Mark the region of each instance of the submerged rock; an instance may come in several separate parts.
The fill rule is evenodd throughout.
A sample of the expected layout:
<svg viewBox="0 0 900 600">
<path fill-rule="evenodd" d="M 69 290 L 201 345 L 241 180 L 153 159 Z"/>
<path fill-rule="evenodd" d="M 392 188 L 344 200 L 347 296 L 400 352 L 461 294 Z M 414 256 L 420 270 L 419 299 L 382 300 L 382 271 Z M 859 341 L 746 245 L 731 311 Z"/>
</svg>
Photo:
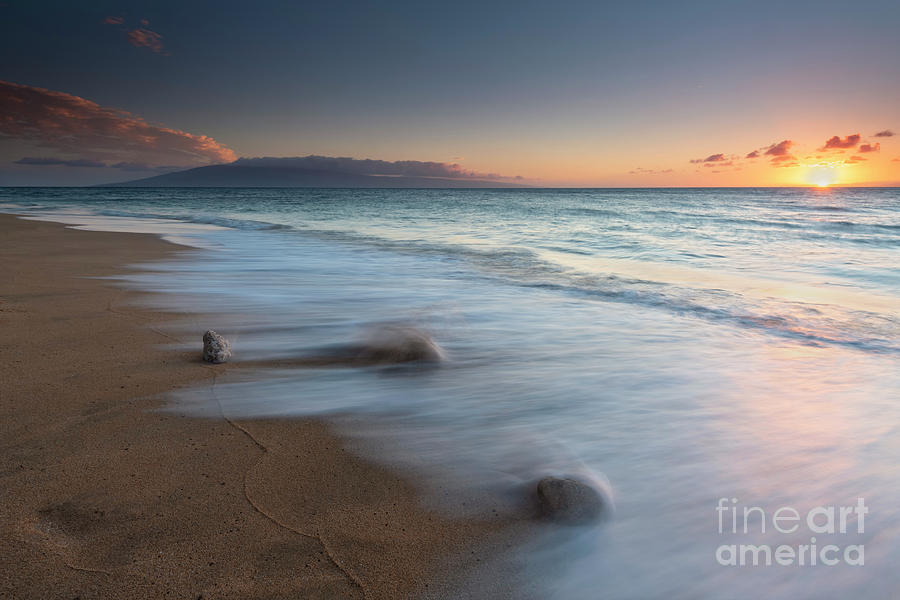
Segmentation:
<svg viewBox="0 0 900 600">
<path fill-rule="evenodd" d="M 444 359 L 444 353 L 440 347 L 427 332 L 411 327 L 401 327 L 385 327 L 379 330 L 359 352 L 358 359 L 370 362 L 383 363 L 401 363 L 417 361 L 439 362 Z"/>
<path fill-rule="evenodd" d="M 603 516 L 605 504 L 602 494 L 592 486 L 572 478 L 562 478 L 549 476 L 540 480 L 537 485 L 537 497 L 538 505 L 541 515 L 548 519 L 568 524 L 580 524 L 598 520 Z"/>
<path fill-rule="evenodd" d="M 208 362 L 217 364 L 226 362 L 232 355 L 230 343 L 222 336 L 211 330 L 207 330 L 203 336 L 203 359 Z"/>
</svg>

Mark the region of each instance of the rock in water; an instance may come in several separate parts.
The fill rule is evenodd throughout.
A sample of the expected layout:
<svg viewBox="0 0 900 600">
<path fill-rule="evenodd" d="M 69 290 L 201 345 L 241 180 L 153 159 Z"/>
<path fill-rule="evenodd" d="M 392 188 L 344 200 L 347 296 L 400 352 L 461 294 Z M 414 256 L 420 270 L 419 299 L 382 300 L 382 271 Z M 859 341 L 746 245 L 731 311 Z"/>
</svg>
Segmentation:
<svg viewBox="0 0 900 600">
<path fill-rule="evenodd" d="M 574 479 L 548 476 L 540 480 L 537 485 L 537 496 L 539 509 L 543 517 L 566 524 L 580 524 L 598 520 L 602 516 L 604 508 L 604 501 L 600 492 L 589 485 Z"/>
<path fill-rule="evenodd" d="M 424 331 L 411 327 L 392 326 L 381 328 L 374 333 L 369 341 L 359 353 L 358 358 L 365 361 L 380 363 L 404 363 L 417 361 L 432 362 L 441 362 L 444 358 L 444 353 L 430 335 Z"/>
<path fill-rule="evenodd" d="M 208 362 L 217 364 L 226 362 L 232 355 L 230 344 L 224 337 L 209 329 L 203 336 L 203 359 Z"/>
</svg>

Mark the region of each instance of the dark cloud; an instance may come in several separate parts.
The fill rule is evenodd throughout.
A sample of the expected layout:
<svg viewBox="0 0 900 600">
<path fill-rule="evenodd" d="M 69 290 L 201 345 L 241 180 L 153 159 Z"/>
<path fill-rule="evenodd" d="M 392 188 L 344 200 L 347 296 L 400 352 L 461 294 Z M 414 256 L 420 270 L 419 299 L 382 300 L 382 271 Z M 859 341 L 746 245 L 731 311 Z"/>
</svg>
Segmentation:
<svg viewBox="0 0 900 600">
<path fill-rule="evenodd" d="M 893 131 L 889 130 L 878 131 L 874 136 L 875 137 L 892 137 L 896 134 Z"/>
<path fill-rule="evenodd" d="M 244 158 L 237 160 L 234 164 L 243 166 L 293 168 L 366 175 L 429 177 L 496 180 L 503 179 L 522 179 L 518 176 L 511 177 L 492 173 L 483 173 L 467 170 L 457 163 L 451 163 L 409 160 L 405 161 L 389 161 L 370 159 L 358 159 L 347 157 L 331 157 L 312 155 L 303 157 L 292 157 L 278 158 L 274 157 Z"/>
<path fill-rule="evenodd" d="M 710 163 L 721 162 L 727 160 L 723 153 L 711 155 L 705 158 L 698 159 L 694 159 L 690 160 L 690 163 Z"/>
<path fill-rule="evenodd" d="M 760 154 L 758 150 L 754 150 L 746 155 L 745 158 L 748 159 L 753 159 L 757 158 L 761 155 Z"/>
<path fill-rule="evenodd" d="M 145 163 L 137 162 L 118 162 L 118 163 L 107 165 L 111 168 L 119 169 L 128 172 L 149 171 L 165 173 L 182 169 L 182 167 L 166 165 L 160 166 L 151 166 Z"/>
<path fill-rule="evenodd" d="M 771 145 L 765 150 L 764 154 L 768 156 L 780 157 L 783 156 L 788 156 L 790 149 L 795 143 L 791 140 L 784 140 L 782 141 Z"/>
<path fill-rule="evenodd" d="M 821 150 L 847 149 L 856 147 L 862 137 L 857 133 L 841 138 L 838 136 L 833 136 L 827 140 Z"/>
<path fill-rule="evenodd" d="M 106 167 L 105 163 L 87 159 L 63 159 L 51 157 L 24 157 L 14 162 L 14 164 L 36 166 L 57 166 L 78 167 L 101 168 Z"/>
<path fill-rule="evenodd" d="M 125 171 L 148 171 L 154 169 L 145 163 L 137 162 L 126 162 L 122 161 L 114 164 L 108 165 L 112 168 L 119 169 Z"/>
<path fill-rule="evenodd" d="M 764 155 L 772 157 L 770 163 L 777 167 L 787 167 L 796 166 L 796 156 L 790 153 L 790 149 L 794 146 L 794 141 L 786 139 L 772 144 L 765 149 Z"/>
<path fill-rule="evenodd" d="M 236 157 L 233 151 L 209 137 L 149 124 L 140 118 L 120 110 L 102 107 L 91 101 L 69 94 L 4 81 L 0 81 L 0 140 L 11 139 L 25 141 L 82 159 L 112 163 L 145 163 L 149 165 L 174 165 L 185 167 L 233 161 Z"/>
<path fill-rule="evenodd" d="M 166 54 L 162 42 L 162 35 L 145 27 L 141 27 L 129 31 L 127 34 L 128 41 L 135 47 L 145 47 L 158 54 Z M 147 24 L 146 19 L 141 22 Z"/>
<path fill-rule="evenodd" d="M 872 144 L 868 143 L 860 145 L 858 150 L 860 153 L 864 153 L 879 152 L 881 147 L 879 143 Z"/>
<path fill-rule="evenodd" d="M 156 53 L 161 54 L 168 55 L 163 46 L 161 34 L 150 29 L 148 19 L 140 19 L 141 26 L 127 31 L 126 36 L 129 43 L 136 47 L 145 47 Z M 124 25 L 124 18 L 116 16 L 107 16 L 102 23 L 110 25 Z"/>
<path fill-rule="evenodd" d="M 107 164 L 101 161 L 86 159 L 67 159 L 56 157 L 24 157 L 14 162 L 14 164 L 30 166 L 59 166 L 89 168 L 108 168 L 117 169 L 128 172 L 146 172 L 163 173 L 175 171 L 183 169 L 185 167 L 173 166 L 152 166 L 145 163 L 137 162 L 120 162 L 112 164 Z"/>
</svg>

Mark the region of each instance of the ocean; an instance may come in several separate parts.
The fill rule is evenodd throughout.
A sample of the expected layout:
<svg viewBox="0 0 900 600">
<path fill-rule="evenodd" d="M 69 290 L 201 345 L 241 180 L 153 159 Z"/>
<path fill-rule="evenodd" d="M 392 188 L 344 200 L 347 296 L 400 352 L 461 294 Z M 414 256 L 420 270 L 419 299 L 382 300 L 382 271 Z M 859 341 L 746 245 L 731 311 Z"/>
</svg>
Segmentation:
<svg viewBox="0 0 900 600">
<path fill-rule="evenodd" d="M 517 550 L 517 573 L 544 598 L 758 598 L 891 597 L 900 583 L 900 354 L 900 189 L 584 189 L 441 190 L 0 188 L 0 210 L 88 229 L 150 232 L 199 249 L 162 262 L 143 264 L 115 284 L 148 291 L 153 306 L 197 315 L 170 326 L 178 338 L 216 329 L 234 341 L 235 359 L 274 365 L 259 376 L 217 383 L 216 404 L 234 418 L 316 416 L 344 422 L 352 446 L 387 463 L 410 463 L 437 492 L 431 501 L 444 510 L 466 510 L 447 501 L 447 483 L 506 494 L 546 474 L 569 474 L 593 482 L 609 500 L 610 518 L 600 524 L 559 529 Z M 446 357 L 438 365 L 301 366 L 303 358 L 332 355 L 347 345 L 364 345 L 401 329 L 432 337 Z M 208 394 L 186 390 L 170 397 L 171 409 L 202 414 L 212 409 Z M 764 547 L 790 547 L 794 561 L 767 565 Z M 759 565 L 745 563 L 742 545 L 754 545 Z"/>
</svg>

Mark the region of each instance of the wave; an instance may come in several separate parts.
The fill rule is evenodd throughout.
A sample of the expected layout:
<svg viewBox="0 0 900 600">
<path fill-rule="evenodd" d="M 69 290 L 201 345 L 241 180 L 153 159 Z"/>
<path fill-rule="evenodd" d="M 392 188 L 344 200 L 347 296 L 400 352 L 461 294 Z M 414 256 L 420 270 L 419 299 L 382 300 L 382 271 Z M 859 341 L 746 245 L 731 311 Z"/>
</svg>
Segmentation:
<svg viewBox="0 0 900 600">
<path fill-rule="evenodd" d="M 832 306 L 824 308 L 811 304 L 775 298 L 753 298 L 731 289 L 698 286 L 686 276 L 676 283 L 642 275 L 639 268 L 632 276 L 603 271 L 602 262 L 597 269 L 586 271 L 549 259 L 532 248 L 523 246 L 479 246 L 428 241 L 421 239 L 395 239 L 358 231 L 334 229 L 321 229 L 235 216 L 181 215 L 98 207 L 93 211 L 101 215 L 140 219 L 151 218 L 219 226 L 234 230 L 287 232 L 305 237 L 403 254 L 457 261 L 468 268 L 456 276 L 486 278 L 508 285 L 546 290 L 609 302 L 632 304 L 657 309 L 684 316 L 729 324 L 745 329 L 767 332 L 813 344 L 836 344 L 874 352 L 899 352 L 900 324 L 895 319 L 871 312 Z M 766 220 L 708 217 L 723 223 L 763 225 L 797 228 L 801 225 Z M 535 246 L 537 250 L 591 257 L 595 254 L 586 249 L 548 244 Z M 900 229 L 900 225 L 867 225 L 839 220 L 831 225 L 840 228 L 875 227 L 891 231 Z M 900 240 L 856 238 L 856 242 L 898 244 Z M 727 258 L 722 255 L 685 252 L 687 258 Z M 812 237 L 822 234 L 807 232 Z"/>
</svg>

